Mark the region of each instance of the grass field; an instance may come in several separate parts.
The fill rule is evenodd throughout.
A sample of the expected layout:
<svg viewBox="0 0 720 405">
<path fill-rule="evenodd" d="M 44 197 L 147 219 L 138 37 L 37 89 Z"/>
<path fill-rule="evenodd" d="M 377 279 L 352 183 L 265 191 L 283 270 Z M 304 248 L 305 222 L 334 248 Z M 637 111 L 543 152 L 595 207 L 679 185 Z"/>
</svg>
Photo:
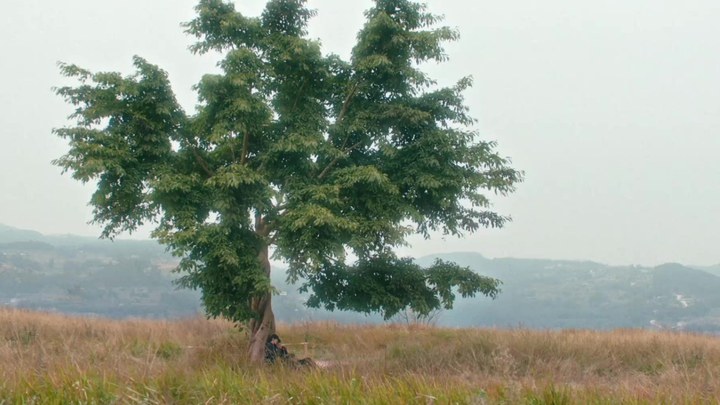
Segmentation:
<svg viewBox="0 0 720 405">
<path fill-rule="evenodd" d="M 520 329 L 448 329 L 401 325 L 371 326 L 343 326 L 327 322 L 279 326 L 279 332 L 291 351 L 303 356 L 302 342 L 308 342 L 310 355 L 333 364 L 331 368 L 309 371 L 250 365 L 244 359 L 247 337 L 230 323 L 199 318 L 172 322 L 141 320 L 115 321 L 74 317 L 10 309 L 0 309 L 0 404 L 126 404 L 416 404 L 677 404 L 720 403 L 720 340 L 711 336 L 632 330 L 597 332 L 585 330 L 539 331 Z"/>
</svg>

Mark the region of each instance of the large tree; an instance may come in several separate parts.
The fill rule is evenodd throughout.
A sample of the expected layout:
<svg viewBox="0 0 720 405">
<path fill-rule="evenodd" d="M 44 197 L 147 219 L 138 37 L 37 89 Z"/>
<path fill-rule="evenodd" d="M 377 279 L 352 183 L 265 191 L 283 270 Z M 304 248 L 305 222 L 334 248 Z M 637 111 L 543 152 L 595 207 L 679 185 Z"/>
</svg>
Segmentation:
<svg viewBox="0 0 720 405">
<path fill-rule="evenodd" d="M 180 257 L 181 285 L 200 289 L 208 315 L 226 317 L 248 327 L 251 338 L 249 356 L 260 362 L 266 337 L 274 330 L 269 254 L 288 263 L 288 278 L 310 293 L 309 306 L 382 313 L 386 319 L 407 308 L 422 315 L 440 307 L 451 307 L 456 294 L 496 296 L 499 282 L 441 260 L 425 269 L 392 253 L 410 233 L 460 235 L 485 227 L 501 227 L 508 219 L 492 211 L 484 193 L 507 194 L 523 176 L 495 151 L 494 142 L 478 140 L 461 93 L 472 83 L 465 77 L 451 87 L 443 88 L 420 70 L 422 62 L 446 60 L 442 43 L 458 38 L 455 30 L 434 26 L 439 20 L 420 4 L 405 0 L 375 0 L 348 62 L 336 55 L 323 55 L 319 42 L 307 38 L 306 25 L 315 12 L 305 7 L 305 0 L 270 0 L 260 17 L 246 17 L 222 0 L 200 0 L 196 18 L 186 24 L 187 32 L 199 39 L 191 48 L 194 53 L 222 52 L 221 73 L 205 75 L 196 86 L 200 104 L 193 116 L 185 113 L 175 99 L 166 72 L 138 57 L 134 58 L 135 74 L 126 77 L 118 73 L 93 73 L 71 64 L 60 64 L 62 74 L 79 80 L 77 85 L 56 89 L 75 108 L 76 125 L 53 131 L 70 142 L 69 152 L 54 162 L 80 181 L 98 183 L 91 200 L 95 221 L 104 226 L 102 237 L 111 237 L 150 222 L 156 226 L 152 235 Z"/>
</svg>

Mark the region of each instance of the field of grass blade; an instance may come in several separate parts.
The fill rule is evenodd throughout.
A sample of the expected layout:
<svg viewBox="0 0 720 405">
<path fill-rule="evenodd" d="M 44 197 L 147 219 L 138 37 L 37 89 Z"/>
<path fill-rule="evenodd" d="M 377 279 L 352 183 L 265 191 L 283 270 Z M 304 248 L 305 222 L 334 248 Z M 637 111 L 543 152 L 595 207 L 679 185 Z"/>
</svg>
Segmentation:
<svg viewBox="0 0 720 405">
<path fill-rule="evenodd" d="M 330 366 L 320 370 L 297 370 L 247 364 L 244 355 L 248 337 L 228 322 L 198 318 L 175 321 L 130 320 L 114 321 L 0 308 L 0 404 L 122 403 L 127 404 L 257 404 L 423 404 L 671 404 L 720 403 L 720 340 L 712 336 L 633 330 L 598 332 L 585 330 L 537 331 L 522 329 L 453 329 L 400 325 L 371 326 L 312 323 L 279 326 L 279 333 L 290 350 L 301 357 L 306 353 Z"/>
</svg>

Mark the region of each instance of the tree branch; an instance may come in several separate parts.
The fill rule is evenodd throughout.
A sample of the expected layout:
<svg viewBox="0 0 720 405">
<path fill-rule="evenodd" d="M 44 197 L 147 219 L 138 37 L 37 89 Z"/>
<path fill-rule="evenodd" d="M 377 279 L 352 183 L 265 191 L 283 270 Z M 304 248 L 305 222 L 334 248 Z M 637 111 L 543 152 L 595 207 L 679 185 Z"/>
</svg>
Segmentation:
<svg viewBox="0 0 720 405">
<path fill-rule="evenodd" d="M 190 148 L 194 156 L 196 161 L 201 167 L 206 174 L 210 177 L 214 176 L 214 173 L 209 167 L 205 161 L 199 153 L 194 145 L 191 145 Z"/>
<path fill-rule="evenodd" d="M 249 140 L 250 136 L 249 132 L 246 131 L 243 137 L 243 147 L 241 155 L 241 159 L 240 163 L 241 165 L 245 165 L 247 161 L 247 159 L 249 152 Z"/>
<path fill-rule="evenodd" d="M 297 96 L 296 96 L 291 109 L 292 113 L 294 113 L 297 107 L 300 97 L 303 93 L 305 88 L 308 81 L 307 79 L 304 79 L 302 83 L 298 92 Z"/>
<path fill-rule="evenodd" d="M 344 119 L 348 111 L 350 106 L 359 86 L 356 81 L 351 88 L 344 101 L 340 112 L 336 121 L 336 125 L 339 125 Z M 340 160 L 340 156 L 336 156 L 325 168 L 318 176 L 318 180 L 324 178 L 332 167 Z M 340 149 L 344 149 L 351 135 L 347 134 Z M 342 153 L 347 153 L 362 144 L 359 142 L 346 150 Z"/>
<path fill-rule="evenodd" d="M 336 121 L 336 125 L 342 122 L 348 111 L 354 97 L 357 92 L 358 86 L 357 82 L 353 84 L 353 85 L 350 91 L 346 97 L 344 101 L 339 115 Z"/>
<path fill-rule="evenodd" d="M 318 180 L 324 178 L 333 166 L 340 160 L 341 156 L 336 156 L 325 168 L 318 176 Z M 359 142 L 342 152 L 345 154 L 349 153 L 349 152 L 358 147 L 362 144 L 362 142 Z"/>
<path fill-rule="evenodd" d="M 259 210 L 256 209 L 255 216 L 255 232 L 264 238 L 268 237 L 271 230 L 269 225 L 266 220 L 262 215 Z"/>
</svg>

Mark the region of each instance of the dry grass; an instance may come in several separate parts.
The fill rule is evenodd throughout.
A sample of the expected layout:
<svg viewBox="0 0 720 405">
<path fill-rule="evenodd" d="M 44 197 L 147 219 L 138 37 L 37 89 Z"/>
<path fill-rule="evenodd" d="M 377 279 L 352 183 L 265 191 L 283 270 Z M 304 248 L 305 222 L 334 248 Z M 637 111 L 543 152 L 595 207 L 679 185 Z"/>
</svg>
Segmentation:
<svg viewBox="0 0 720 405">
<path fill-rule="evenodd" d="M 119 321 L 81 318 L 0 308 L 0 403 L 399 403 L 516 403 L 539 404 L 589 403 L 603 404 L 720 403 L 720 341 L 710 336 L 631 330 L 597 332 L 584 330 L 548 331 L 485 329 L 450 329 L 398 326 L 344 326 L 332 323 L 279 325 L 279 332 L 286 343 L 308 342 L 313 358 L 334 362 L 334 368 L 305 372 L 247 365 L 244 356 L 247 337 L 229 323 L 198 318 L 172 322 L 139 320 Z M 302 345 L 289 347 L 302 357 Z"/>
</svg>

